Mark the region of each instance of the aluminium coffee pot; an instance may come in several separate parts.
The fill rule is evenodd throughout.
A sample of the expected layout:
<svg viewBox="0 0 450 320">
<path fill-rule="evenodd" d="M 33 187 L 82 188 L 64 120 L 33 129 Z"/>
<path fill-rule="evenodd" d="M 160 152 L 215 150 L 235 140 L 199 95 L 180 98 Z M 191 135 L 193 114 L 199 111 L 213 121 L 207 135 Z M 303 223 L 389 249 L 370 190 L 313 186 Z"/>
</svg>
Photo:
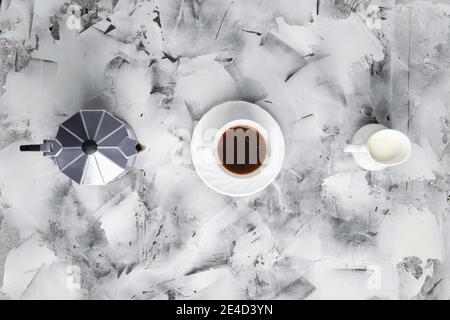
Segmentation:
<svg viewBox="0 0 450 320">
<path fill-rule="evenodd" d="M 105 110 L 85 110 L 75 114 L 61 124 L 54 140 L 44 140 L 42 144 L 36 145 L 20 145 L 20 151 L 42 151 L 45 156 L 53 157 L 60 171 L 76 182 L 81 185 L 105 185 L 121 175 L 132 166 L 136 158 L 137 153 L 143 149 L 142 145 L 138 143 L 132 130 L 128 125 Z"/>
</svg>

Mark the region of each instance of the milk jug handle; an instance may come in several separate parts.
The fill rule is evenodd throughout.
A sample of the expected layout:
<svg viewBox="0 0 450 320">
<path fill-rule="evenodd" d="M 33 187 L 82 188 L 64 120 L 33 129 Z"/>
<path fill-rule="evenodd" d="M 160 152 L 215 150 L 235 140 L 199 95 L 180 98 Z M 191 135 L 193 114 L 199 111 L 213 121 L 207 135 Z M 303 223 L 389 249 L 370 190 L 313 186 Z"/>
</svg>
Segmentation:
<svg viewBox="0 0 450 320">
<path fill-rule="evenodd" d="M 347 153 L 356 153 L 367 152 L 367 148 L 366 145 L 360 145 L 350 144 L 345 146 L 344 145 L 343 151 Z"/>
</svg>

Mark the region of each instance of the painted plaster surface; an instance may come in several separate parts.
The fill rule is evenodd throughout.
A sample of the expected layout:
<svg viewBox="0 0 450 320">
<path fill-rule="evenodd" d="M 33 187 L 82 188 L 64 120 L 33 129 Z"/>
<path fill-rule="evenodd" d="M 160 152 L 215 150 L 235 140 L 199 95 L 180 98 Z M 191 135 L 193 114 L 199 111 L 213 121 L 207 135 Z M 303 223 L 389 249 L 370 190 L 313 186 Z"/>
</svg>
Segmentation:
<svg viewBox="0 0 450 320">
<path fill-rule="evenodd" d="M 0 7 L 0 295 L 1 299 L 450 299 L 449 134 L 450 76 L 450 5 L 447 1 L 353 0 L 206 0 L 3 0 Z M 254 103 L 271 113 L 280 124 L 286 141 L 286 155 L 281 172 L 268 188 L 251 196 L 236 199 L 215 193 L 200 180 L 190 161 L 190 141 L 193 128 L 202 115 L 220 102 L 242 100 Z M 59 124 L 81 109 L 105 109 L 127 122 L 146 149 L 139 154 L 133 169 L 106 186 L 79 186 L 60 173 L 52 160 L 37 153 L 19 153 L 19 146 L 54 138 Z M 380 171 L 364 171 L 342 148 L 362 125 L 375 122 L 406 133 L 413 144 L 412 156 L 405 164 Z"/>
</svg>

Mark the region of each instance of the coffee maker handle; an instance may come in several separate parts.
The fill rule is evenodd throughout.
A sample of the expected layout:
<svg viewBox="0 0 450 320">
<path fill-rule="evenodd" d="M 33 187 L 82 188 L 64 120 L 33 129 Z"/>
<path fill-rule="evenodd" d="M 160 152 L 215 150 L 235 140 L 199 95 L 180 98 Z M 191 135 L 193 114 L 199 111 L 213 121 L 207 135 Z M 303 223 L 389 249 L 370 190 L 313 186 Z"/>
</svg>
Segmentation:
<svg viewBox="0 0 450 320">
<path fill-rule="evenodd" d="M 41 145 L 39 144 L 31 144 L 29 145 L 21 145 L 20 147 L 20 151 L 31 152 L 29 151 L 36 152 L 40 152 L 41 150 Z"/>
<path fill-rule="evenodd" d="M 343 151 L 347 153 L 360 153 L 367 152 L 367 148 L 366 145 L 360 145 L 350 144 L 345 146 L 344 145 Z"/>
<path fill-rule="evenodd" d="M 52 152 L 53 150 L 52 151 L 53 140 L 43 140 L 45 141 L 41 144 L 38 144 L 22 145 L 19 147 L 20 151 L 25 152 L 43 152 L 45 156 L 46 155 Z"/>
</svg>

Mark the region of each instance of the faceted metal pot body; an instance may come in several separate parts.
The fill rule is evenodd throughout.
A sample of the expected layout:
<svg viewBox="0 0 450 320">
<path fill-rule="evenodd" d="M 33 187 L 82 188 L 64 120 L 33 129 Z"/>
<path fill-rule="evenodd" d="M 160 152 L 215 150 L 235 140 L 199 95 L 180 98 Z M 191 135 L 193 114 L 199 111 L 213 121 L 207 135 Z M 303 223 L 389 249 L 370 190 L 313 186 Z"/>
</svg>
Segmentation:
<svg viewBox="0 0 450 320">
<path fill-rule="evenodd" d="M 122 174 L 132 166 L 141 147 L 131 129 L 128 125 L 105 110 L 84 110 L 75 114 L 61 124 L 54 140 L 45 140 L 41 145 L 27 145 L 19 147 L 21 151 L 41 151 L 46 156 L 53 157 L 61 172 L 79 184 L 84 185 L 103 185 L 110 182 Z"/>
</svg>

